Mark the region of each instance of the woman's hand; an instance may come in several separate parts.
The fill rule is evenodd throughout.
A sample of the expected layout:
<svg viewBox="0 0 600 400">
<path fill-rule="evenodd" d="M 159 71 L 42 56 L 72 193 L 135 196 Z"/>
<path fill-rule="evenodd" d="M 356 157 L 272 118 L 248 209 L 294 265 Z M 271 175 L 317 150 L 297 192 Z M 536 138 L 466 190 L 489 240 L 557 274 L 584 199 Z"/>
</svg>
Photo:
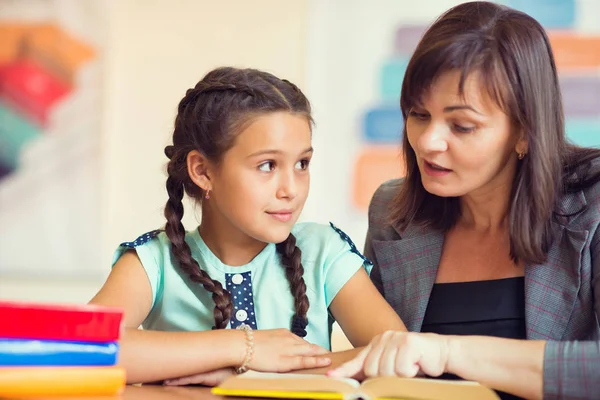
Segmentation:
<svg viewBox="0 0 600 400">
<path fill-rule="evenodd" d="M 329 351 L 317 345 L 308 342 L 286 329 L 275 329 L 273 330 L 259 330 L 253 331 L 254 341 L 254 352 L 253 357 L 249 365 L 249 369 L 266 372 L 288 372 L 293 370 L 323 367 L 330 365 L 331 361 L 328 357 L 321 357 L 329 352 Z M 243 362 L 246 354 L 240 361 L 240 366 Z"/>
<path fill-rule="evenodd" d="M 391 376 L 414 377 L 421 373 L 431 376 L 438 376 L 447 371 L 449 355 L 449 348 L 448 339 L 441 335 L 426 333 L 419 333 L 388 331 L 375 337 L 368 346 L 353 359 L 328 372 L 328 376 L 339 377 L 353 377 L 359 379 L 378 376 Z"/>
</svg>

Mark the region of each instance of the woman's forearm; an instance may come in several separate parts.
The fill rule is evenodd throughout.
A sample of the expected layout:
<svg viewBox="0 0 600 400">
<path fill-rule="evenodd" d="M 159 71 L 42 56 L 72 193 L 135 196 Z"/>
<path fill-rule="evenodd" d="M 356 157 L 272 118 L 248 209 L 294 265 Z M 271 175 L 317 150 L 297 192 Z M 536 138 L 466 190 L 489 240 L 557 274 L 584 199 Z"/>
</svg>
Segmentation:
<svg viewBox="0 0 600 400">
<path fill-rule="evenodd" d="M 127 384 L 160 381 L 171 378 L 185 376 L 232 366 L 237 366 L 241 364 L 244 358 L 246 350 L 245 337 L 243 331 L 233 330 L 226 330 L 199 332 L 168 332 L 127 329 L 120 340 L 119 365 L 125 368 L 127 375 Z"/>
<path fill-rule="evenodd" d="M 545 341 L 517 340 L 478 336 L 450 336 L 448 340 L 449 352 L 448 356 L 447 371 L 467 380 L 477 381 L 486 386 L 522 397 L 530 399 L 541 399 L 543 392 L 543 366 Z"/>
</svg>

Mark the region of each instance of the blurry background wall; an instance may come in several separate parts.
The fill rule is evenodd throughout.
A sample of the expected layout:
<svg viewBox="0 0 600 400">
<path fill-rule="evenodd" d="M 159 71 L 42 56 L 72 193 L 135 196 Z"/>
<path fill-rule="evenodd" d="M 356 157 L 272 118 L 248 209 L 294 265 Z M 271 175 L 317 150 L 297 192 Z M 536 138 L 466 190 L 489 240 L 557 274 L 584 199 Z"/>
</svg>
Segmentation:
<svg viewBox="0 0 600 400">
<path fill-rule="evenodd" d="M 168 143 L 178 101 L 208 70 L 224 64 L 264 69 L 297 83 L 312 101 L 316 123 L 312 142 L 316 150 L 312 170 L 312 187 L 302 220 L 334 223 L 347 232 L 361 249 L 367 228 L 366 205 L 376 186 L 385 180 L 402 175 L 402 163 L 398 156 L 402 121 L 398 108 L 399 91 L 406 63 L 424 28 L 440 13 L 462 1 L 448 0 L 312 0 L 292 1 L 264 0 L 219 2 L 208 0 L 0 0 L 0 298 L 85 302 L 91 298 L 109 272 L 113 249 L 120 243 L 163 225 L 162 208 L 166 199 L 163 147 Z M 600 146 L 600 18 L 600 2 L 593 0 L 504 0 L 507 4 L 532 14 L 548 29 L 558 62 L 567 115 L 569 137 L 578 144 Z M 39 90 L 40 81 L 23 75 L 23 65 L 13 63 L 18 52 L 35 65 L 41 64 L 62 83 L 52 86 L 57 100 L 49 109 L 47 97 L 38 108 L 16 107 L 24 101 L 17 90 Z M 50 24 L 68 36 L 51 29 L 35 30 L 26 46 L 14 46 L 15 24 Z M 68 61 L 70 75 L 50 62 L 56 54 Z M 184 222 L 190 230 L 196 225 L 193 208 L 188 206 Z"/>
</svg>

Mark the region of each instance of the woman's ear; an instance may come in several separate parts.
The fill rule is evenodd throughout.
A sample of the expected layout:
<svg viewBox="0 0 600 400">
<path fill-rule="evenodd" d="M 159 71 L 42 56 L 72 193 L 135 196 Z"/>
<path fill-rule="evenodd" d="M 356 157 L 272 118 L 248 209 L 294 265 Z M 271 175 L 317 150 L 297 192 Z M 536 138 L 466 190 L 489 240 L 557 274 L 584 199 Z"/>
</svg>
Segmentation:
<svg viewBox="0 0 600 400">
<path fill-rule="evenodd" d="M 521 132 L 515 146 L 515 151 L 517 154 L 521 154 L 525 155 L 529 152 L 528 145 L 528 140 L 524 132 Z"/>
<path fill-rule="evenodd" d="M 210 161 L 202 154 L 197 149 L 189 152 L 186 159 L 188 174 L 193 183 L 205 191 L 213 190 L 212 189 Z"/>
</svg>

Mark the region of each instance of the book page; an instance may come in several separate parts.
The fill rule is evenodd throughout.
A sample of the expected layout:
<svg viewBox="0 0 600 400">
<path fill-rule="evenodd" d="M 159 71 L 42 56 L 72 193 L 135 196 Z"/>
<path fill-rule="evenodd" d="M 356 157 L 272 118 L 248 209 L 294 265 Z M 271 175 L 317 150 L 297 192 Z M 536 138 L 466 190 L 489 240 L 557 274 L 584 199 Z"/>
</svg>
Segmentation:
<svg viewBox="0 0 600 400">
<path fill-rule="evenodd" d="M 450 400 L 499 400 L 498 395 L 494 391 L 475 382 L 417 378 L 380 377 L 366 380 L 361 384 L 361 391 L 371 399 L 396 399 L 401 398 L 405 399 Z"/>
<path fill-rule="evenodd" d="M 218 386 L 222 389 L 229 390 L 260 390 L 292 392 L 319 392 L 352 393 L 360 386 L 356 380 L 344 378 L 331 378 L 321 375 L 300 374 L 288 373 L 265 373 L 249 371 L 245 373 L 227 379 Z"/>
</svg>

